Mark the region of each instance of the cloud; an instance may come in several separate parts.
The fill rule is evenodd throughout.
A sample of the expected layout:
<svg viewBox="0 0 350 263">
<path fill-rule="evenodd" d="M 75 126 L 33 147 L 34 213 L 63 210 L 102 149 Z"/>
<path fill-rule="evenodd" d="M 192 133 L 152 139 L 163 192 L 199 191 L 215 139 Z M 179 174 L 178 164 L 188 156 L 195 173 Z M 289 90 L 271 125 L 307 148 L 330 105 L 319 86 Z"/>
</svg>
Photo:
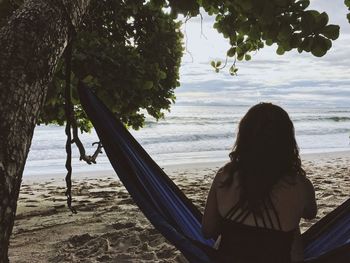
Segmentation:
<svg viewBox="0 0 350 263">
<path fill-rule="evenodd" d="M 341 24 L 341 33 L 339 39 L 333 42 L 333 47 L 324 57 L 318 58 L 304 52 L 300 54 L 295 50 L 280 56 L 276 54 L 276 46 L 266 47 L 253 54 L 251 61 L 244 61 L 235 63 L 239 67 L 238 76 L 233 77 L 228 74 L 229 66 L 216 73 L 210 65 L 211 60 L 225 60 L 228 43 L 212 26 L 209 22 L 202 25 L 207 39 L 200 35 L 200 26 L 198 18 L 188 21 L 187 26 L 187 48 L 191 53 L 192 57 L 186 54 L 180 72 L 181 87 L 176 92 L 178 103 L 190 104 L 194 103 L 214 105 L 218 104 L 237 105 L 248 105 L 263 100 L 268 101 L 272 100 L 282 104 L 303 106 L 317 105 L 350 106 L 350 26 L 346 18 L 347 11 L 342 0 L 313 0 L 310 8 L 329 13 L 331 23 Z M 232 65 L 232 60 L 228 60 L 228 65 Z M 204 21 L 209 17 L 204 14 Z"/>
</svg>

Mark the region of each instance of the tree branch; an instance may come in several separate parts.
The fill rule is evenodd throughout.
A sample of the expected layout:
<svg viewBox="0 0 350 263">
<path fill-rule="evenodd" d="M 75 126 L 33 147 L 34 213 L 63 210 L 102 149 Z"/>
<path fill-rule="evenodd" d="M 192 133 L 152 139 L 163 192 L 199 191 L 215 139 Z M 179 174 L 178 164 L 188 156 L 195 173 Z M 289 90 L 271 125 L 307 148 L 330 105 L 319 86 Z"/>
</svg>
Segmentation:
<svg viewBox="0 0 350 263">
<path fill-rule="evenodd" d="M 97 143 L 97 148 L 92 156 L 90 155 L 86 155 L 86 152 L 84 147 L 78 135 L 78 131 L 77 124 L 76 120 L 74 116 L 72 116 L 72 120 L 73 138 L 71 142 L 71 143 L 75 143 L 77 147 L 79 150 L 80 156 L 80 160 L 86 161 L 85 162 L 89 165 L 93 163 L 96 164 L 96 160 L 99 154 L 102 153 L 102 150 L 101 150 L 103 147 L 101 142 L 96 142 L 92 143 L 92 145 L 96 145 Z"/>
</svg>

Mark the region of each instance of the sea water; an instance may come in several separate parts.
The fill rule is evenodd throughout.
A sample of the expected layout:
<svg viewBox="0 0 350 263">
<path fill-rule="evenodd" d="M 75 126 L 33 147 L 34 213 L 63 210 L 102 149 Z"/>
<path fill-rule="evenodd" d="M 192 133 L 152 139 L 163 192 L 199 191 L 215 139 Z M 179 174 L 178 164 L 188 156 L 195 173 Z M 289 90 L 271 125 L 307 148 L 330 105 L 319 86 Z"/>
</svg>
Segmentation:
<svg viewBox="0 0 350 263">
<path fill-rule="evenodd" d="M 172 164 L 198 163 L 218 161 L 226 162 L 230 151 L 234 143 L 239 122 L 248 109 L 247 105 L 236 106 L 218 105 L 174 105 L 170 113 L 166 114 L 165 119 L 157 121 L 148 117 L 144 127 L 138 131 L 130 130 L 137 140 L 146 150 L 156 162 L 162 166 Z M 350 108 L 342 107 L 292 107 L 286 108 L 294 123 L 297 141 L 302 153 L 314 153 L 350 150 L 349 138 L 350 132 Z M 36 127 L 27 162 L 25 167 L 24 176 L 30 176 L 42 174 L 65 173 L 65 160 L 66 156 L 65 147 L 66 136 L 63 127 L 51 125 Z M 105 154 L 101 154 L 97 159 L 97 164 L 89 165 L 79 160 L 79 153 L 73 144 L 73 172 L 100 171 L 112 169 Z M 93 130 L 91 134 L 82 134 L 81 138 L 88 154 L 92 154 L 96 147 L 91 144 L 99 140 Z"/>
</svg>

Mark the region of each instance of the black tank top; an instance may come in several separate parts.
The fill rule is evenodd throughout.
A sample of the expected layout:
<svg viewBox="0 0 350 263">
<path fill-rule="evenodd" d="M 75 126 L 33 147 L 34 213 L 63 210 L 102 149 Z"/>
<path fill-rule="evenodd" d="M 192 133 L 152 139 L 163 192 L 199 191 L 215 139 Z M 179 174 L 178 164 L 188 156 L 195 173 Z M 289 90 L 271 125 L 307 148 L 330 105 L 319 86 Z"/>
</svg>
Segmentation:
<svg viewBox="0 0 350 263">
<path fill-rule="evenodd" d="M 263 212 L 258 215 L 248 209 L 246 203 L 244 206 L 237 204 L 222 218 L 221 231 L 221 240 L 218 251 L 218 262 L 249 263 L 291 263 L 291 249 L 293 238 L 293 230 L 287 232 L 282 230 L 280 220 L 277 212 L 269 196 L 266 201 L 263 201 L 262 208 Z M 245 219 L 251 214 L 253 215 L 255 226 L 248 225 L 244 224 Z M 268 206 L 272 208 L 272 213 L 268 211 Z M 277 226 L 275 225 L 277 221 Z"/>
</svg>

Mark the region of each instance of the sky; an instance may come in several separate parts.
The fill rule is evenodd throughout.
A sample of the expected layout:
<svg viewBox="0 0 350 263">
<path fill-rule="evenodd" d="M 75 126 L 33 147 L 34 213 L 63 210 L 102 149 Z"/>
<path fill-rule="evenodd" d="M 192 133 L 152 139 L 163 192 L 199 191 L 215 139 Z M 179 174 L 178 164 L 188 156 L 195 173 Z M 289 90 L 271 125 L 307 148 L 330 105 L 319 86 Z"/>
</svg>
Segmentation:
<svg viewBox="0 0 350 263">
<path fill-rule="evenodd" d="M 228 68 L 216 74 L 210 65 L 210 61 L 215 60 L 224 61 L 226 52 L 229 46 L 228 41 L 221 36 L 216 30 L 212 28 L 214 18 L 203 13 L 203 34 L 201 34 L 200 17 L 192 18 L 181 28 L 186 35 L 185 40 L 186 52 L 183 58 L 180 70 L 180 81 L 181 85 L 176 91 L 177 100 L 176 104 L 180 105 L 187 104 L 242 105 L 252 105 L 261 101 L 269 101 L 283 106 L 304 107 L 315 107 L 319 106 L 334 107 L 350 107 L 350 25 L 346 19 L 347 9 L 342 0 L 312 0 L 309 9 L 315 9 L 321 12 L 326 11 L 330 19 L 330 23 L 340 25 L 340 37 L 333 42 L 333 46 L 324 57 L 320 58 L 313 57 L 311 53 L 292 51 L 285 53 L 282 57 L 276 54 L 276 46 L 266 47 L 260 50 L 256 54 L 252 54 L 252 60 L 239 62 L 235 65 L 239 67 L 238 76 L 233 77 L 229 75 Z"/>
</svg>

